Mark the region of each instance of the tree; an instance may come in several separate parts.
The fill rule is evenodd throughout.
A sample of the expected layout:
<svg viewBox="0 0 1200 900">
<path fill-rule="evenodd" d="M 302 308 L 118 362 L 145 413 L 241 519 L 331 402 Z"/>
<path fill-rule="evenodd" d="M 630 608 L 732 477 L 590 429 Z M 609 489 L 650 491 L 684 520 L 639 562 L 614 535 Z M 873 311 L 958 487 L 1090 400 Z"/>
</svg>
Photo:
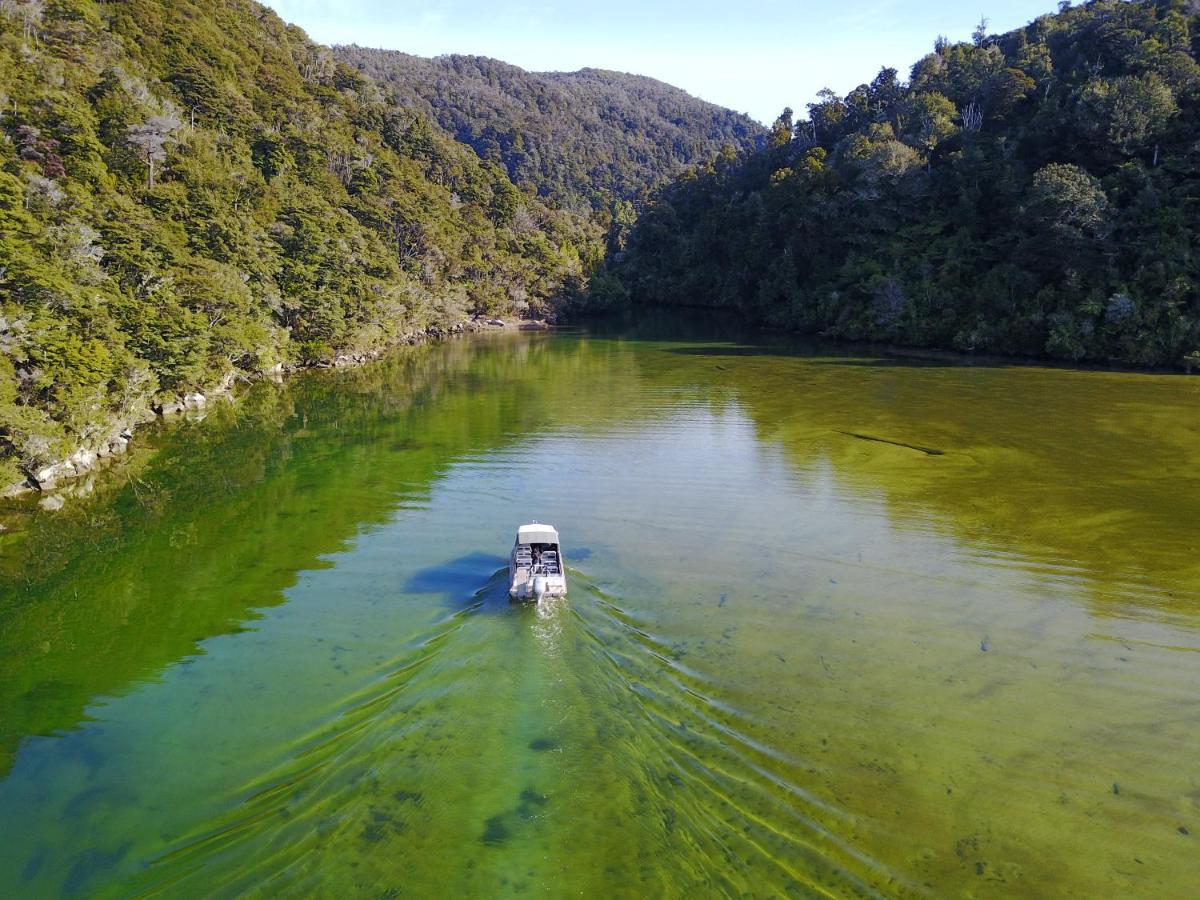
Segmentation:
<svg viewBox="0 0 1200 900">
<path fill-rule="evenodd" d="M 972 36 L 973 42 L 976 47 L 981 47 L 986 43 L 988 36 L 989 19 L 983 17 L 974 30 Z"/>
<path fill-rule="evenodd" d="M 905 136 L 910 143 L 927 153 L 931 152 L 943 141 L 958 132 L 955 122 L 958 112 L 954 104 L 942 94 L 935 92 L 923 92 L 913 97 L 908 106 Z"/>
<path fill-rule="evenodd" d="M 174 133 L 182 127 L 181 121 L 171 113 L 152 117 L 142 124 L 129 126 L 126 133 L 126 141 L 148 165 L 147 189 L 152 189 L 154 185 L 155 164 L 166 160 L 166 146 L 175 140 Z"/>
<path fill-rule="evenodd" d="M 20 17 L 22 28 L 22 37 L 24 41 L 38 42 L 38 29 L 42 22 L 46 9 L 46 3 L 42 0 L 7 0 L 0 4 L 0 14 L 7 16 L 16 15 Z"/>
<path fill-rule="evenodd" d="M 1044 225 L 1059 236 L 1078 240 L 1101 236 L 1107 232 L 1109 221 L 1109 202 L 1100 182 L 1077 165 L 1056 163 L 1045 166 L 1034 175 L 1029 192 L 1029 209 L 1035 222 Z"/>
<path fill-rule="evenodd" d="M 518 189 L 505 178 L 497 180 L 493 187 L 493 197 L 490 207 L 489 213 L 492 219 L 496 224 L 506 227 L 511 224 L 517 211 L 521 207 L 522 196 Z"/>
<path fill-rule="evenodd" d="M 794 125 L 792 108 L 788 107 L 784 109 L 772 126 L 770 141 L 772 147 L 781 147 L 786 146 L 792 141 Z"/>
<path fill-rule="evenodd" d="M 606 253 L 614 256 L 624 250 L 627 242 L 628 234 L 637 221 L 637 213 L 633 204 L 628 201 L 622 200 L 613 202 L 610 214 L 611 220 L 606 237 Z"/>
<path fill-rule="evenodd" d="M 294 159 L 282 141 L 272 136 L 262 136 L 251 145 L 252 160 L 266 181 L 271 180 L 294 165 Z"/>
<path fill-rule="evenodd" d="M 988 109 L 992 116 L 1002 118 L 1007 116 L 1036 89 L 1037 85 L 1034 79 L 1018 68 L 1009 67 L 988 80 L 984 89 Z"/>
<path fill-rule="evenodd" d="M 969 133 L 976 133 L 981 130 L 984 120 L 984 115 L 981 107 L 978 102 L 972 101 L 961 110 L 960 115 L 964 130 Z"/>
<path fill-rule="evenodd" d="M 904 87 L 899 79 L 897 70 L 890 67 L 883 67 L 868 87 L 872 107 L 878 119 L 883 120 L 891 116 L 893 126 L 898 129 L 900 125 L 893 116 L 893 112 L 903 99 L 905 92 Z"/>
<path fill-rule="evenodd" d="M 828 87 L 818 92 L 818 102 L 808 105 L 809 118 L 816 132 L 818 140 L 823 143 L 835 141 L 840 134 L 841 127 L 847 116 L 847 106 L 839 96 Z"/>
<path fill-rule="evenodd" d="M 17 130 L 17 144 L 19 153 L 22 159 L 36 161 L 41 165 L 42 173 L 46 178 L 55 179 L 63 177 L 66 173 L 64 164 L 59 154 L 61 143 L 56 139 L 42 136 L 41 130 L 32 125 L 20 125 Z"/>
<path fill-rule="evenodd" d="M 1156 72 L 1133 76 L 1126 76 L 1113 79 L 1095 78 L 1088 82 L 1080 93 L 1078 116 L 1084 131 L 1120 155 L 1131 156 L 1148 147 L 1162 132 L 1170 119 L 1178 113 L 1178 105 L 1171 90 Z"/>
</svg>

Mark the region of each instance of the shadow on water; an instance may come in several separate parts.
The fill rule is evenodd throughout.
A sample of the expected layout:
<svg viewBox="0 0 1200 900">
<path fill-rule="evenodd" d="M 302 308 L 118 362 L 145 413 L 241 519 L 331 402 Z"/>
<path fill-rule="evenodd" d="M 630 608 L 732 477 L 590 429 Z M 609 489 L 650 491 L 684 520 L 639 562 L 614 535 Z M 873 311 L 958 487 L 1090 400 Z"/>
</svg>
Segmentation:
<svg viewBox="0 0 1200 900">
<path fill-rule="evenodd" d="M 652 309 L 587 320 L 584 331 L 588 336 L 628 341 L 673 345 L 663 349 L 681 356 L 744 358 L 785 356 L 806 358 L 823 365 L 865 367 L 951 367 L 974 366 L 1001 367 L 1012 365 L 1015 361 L 986 357 L 975 357 L 949 352 L 832 341 L 809 335 L 770 332 L 747 324 L 744 318 L 725 310 L 699 309 Z"/>
<path fill-rule="evenodd" d="M 453 559 L 445 563 L 416 570 L 403 586 L 405 593 L 440 595 L 444 603 L 451 606 L 460 606 L 472 602 L 473 597 L 477 598 L 480 584 L 486 580 L 489 587 L 506 572 L 507 560 L 501 556 L 479 552 L 474 552 Z"/>
<path fill-rule="evenodd" d="M 530 602 L 513 602 L 508 595 L 509 576 L 507 559 L 482 552 L 474 552 L 437 565 L 418 570 L 404 583 L 404 593 L 433 595 L 438 596 L 444 607 L 454 612 L 470 609 L 476 612 L 525 614 L 538 609 L 538 604 Z M 571 555 L 571 561 L 583 561 L 592 555 L 590 548 L 583 547 L 574 549 Z M 567 573 L 574 588 L 582 574 L 568 565 Z M 543 602 L 542 611 L 550 608 L 551 604 Z"/>
<path fill-rule="evenodd" d="M 422 568 L 414 572 L 402 586 L 405 593 L 437 596 L 445 607 L 455 610 L 480 603 L 484 611 L 502 611 L 510 606 L 507 590 L 508 584 L 508 558 L 476 550 L 443 563 Z M 590 547 L 571 548 L 568 562 L 582 562 L 594 555 Z"/>
<path fill-rule="evenodd" d="M 876 356 L 877 349 L 867 358 L 836 358 L 825 355 L 836 351 L 842 353 L 852 352 L 855 348 L 843 346 L 838 347 L 814 345 L 781 345 L 766 344 L 759 346 L 689 346 L 668 348 L 667 352 L 684 356 L 750 358 L 785 356 L 807 358 L 813 365 L 867 368 L 918 368 L 963 367 L 977 365 L 978 361 L 961 358 L 939 358 L 923 356 Z M 992 367 L 1005 364 L 992 361 L 987 364 Z"/>
<path fill-rule="evenodd" d="M 898 347 L 870 343 L 832 342 L 801 336 L 758 335 L 755 340 L 702 346 L 681 346 L 664 348 L 667 352 L 682 356 L 742 358 L 786 357 L 804 359 L 807 365 L 867 369 L 897 368 L 964 369 L 994 370 L 1038 368 L 1070 372 L 1131 372 L 1127 367 L 1093 364 L 968 354 L 941 350 Z M 1187 377 L 1172 371 L 1155 371 L 1155 375 Z"/>
<path fill-rule="evenodd" d="M 581 332 L 593 337 L 661 344 L 692 344 L 665 348 L 668 352 L 685 356 L 722 356 L 730 358 L 803 357 L 813 365 L 855 368 L 966 368 L 996 370 L 1032 367 L 1071 372 L 1134 372 L 1186 378 L 1185 374 L 1173 369 L 1157 370 L 1135 369 L 1118 365 L 1003 356 L 885 343 L 827 339 L 818 335 L 774 331 L 748 324 L 737 312 L 722 309 L 677 307 L 641 309 L 585 320 Z"/>
</svg>

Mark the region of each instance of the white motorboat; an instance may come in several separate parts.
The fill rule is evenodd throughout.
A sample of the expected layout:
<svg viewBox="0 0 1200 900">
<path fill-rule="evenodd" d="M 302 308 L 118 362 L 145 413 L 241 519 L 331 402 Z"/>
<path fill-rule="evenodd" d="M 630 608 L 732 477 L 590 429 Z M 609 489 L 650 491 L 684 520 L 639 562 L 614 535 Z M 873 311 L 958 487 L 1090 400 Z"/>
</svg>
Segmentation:
<svg viewBox="0 0 1200 900">
<path fill-rule="evenodd" d="M 509 595 L 512 600 L 540 600 L 544 597 L 562 597 L 567 591 L 564 562 L 557 530 L 553 526 L 536 523 L 519 526 L 509 565 L 510 582 Z"/>
</svg>

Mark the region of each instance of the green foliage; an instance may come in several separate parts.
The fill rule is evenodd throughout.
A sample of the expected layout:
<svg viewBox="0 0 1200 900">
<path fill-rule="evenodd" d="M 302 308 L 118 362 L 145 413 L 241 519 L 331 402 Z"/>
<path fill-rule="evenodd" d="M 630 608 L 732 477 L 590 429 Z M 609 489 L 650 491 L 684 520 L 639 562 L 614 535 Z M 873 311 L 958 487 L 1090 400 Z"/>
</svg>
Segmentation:
<svg viewBox="0 0 1200 900">
<path fill-rule="evenodd" d="M 1108 222 L 1108 200 L 1100 182 L 1082 169 L 1072 164 L 1049 164 L 1034 174 L 1029 192 L 1029 210 L 1032 223 L 1048 226 L 1048 236 L 1076 243 L 1101 237 L 1106 233 Z"/>
<path fill-rule="evenodd" d="M 285 361 L 320 361 L 341 353 L 387 346 L 409 331 L 481 311 L 508 313 L 544 308 L 585 279 L 584 258 L 600 253 L 602 225 L 557 209 L 513 185 L 506 172 L 432 127 L 422 114 L 385 103 L 370 80 L 261 6 L 241 0 L 127 0 L 121 3 L 58 0 L 45 4 L 0 3 L 0 477 L 0 481 L 50 462 L 140 416 L 155 399 L 210 386 L 238 370 L 252 372 Z"/>
<path fill-rule="evenodd" d="M 1139 366 L 1195 367 L 1200 356 L 1200 239 L 1195 226 L 1200 193 L 1200 6 L 1180 0 L 1095 0 L 997 37 L 980 30 L 973 43 L 939 45 L 915 66 L 906 86 L 889 70 L 842 98 L 826 90 L 785 136 L 790 112 L 777 121 L 770 146 L 732 160 L 728 153 L 685 174 L 656 195 L 619 247 L 610 245 L 606 276 L 594 278 L 597 306 L 614 302 L 609 278 L 618 278 L 630 303 L 729 306 L 762 323 L 838 337 L 1072 360 L 1112 360 Z"/>
<path fill-rule="evenodd" d="M 1080 92 L 1078 117 L 1081 129 L 1096 141 L 1109 148 L 1115 157 L 1134 155 L 1162 136 L 1170 118 L 1178 112 L 1178 107 L 1173 93 L 1160 76 L 1153 72 L 1114 78 L 1096 78 L 1089 81 Z"/>
<path fill-rule="evenodd" d="M 904 137 L 915 147 L 927 153 L 931 152 L 943 142 L 957 133 L 959 129 L 955 121 L 958 117 L 958 110 L 948 98 L 938 92 L 922 92 L 915 95 L 912 100 L 906 118 L 909 124 Z"/>
<path fill-rule="evenodd" d="M 396 52 L 349 46 L 334 48 L 339 59 L 382 84 L 396 105 L 420 112 L 425 119 L 438 124 L 445 133 L 469 144 L 482 159 L 501 164 L 518 187 L 583 213 L 603 213 L 614 201 L 636 199 L 691 164 L 701 162 L 727 142 L 747 150 L 762 141 L 766 131 L 747 117 L 699 100 L 676 88 L 645 77 L 593 69 L 569 73 L 531 73 L 490 58 L 456 55 L 427 59 Z M 423 129 L 407 139 L 415 143 L 429 139 Z"/>
</svg>

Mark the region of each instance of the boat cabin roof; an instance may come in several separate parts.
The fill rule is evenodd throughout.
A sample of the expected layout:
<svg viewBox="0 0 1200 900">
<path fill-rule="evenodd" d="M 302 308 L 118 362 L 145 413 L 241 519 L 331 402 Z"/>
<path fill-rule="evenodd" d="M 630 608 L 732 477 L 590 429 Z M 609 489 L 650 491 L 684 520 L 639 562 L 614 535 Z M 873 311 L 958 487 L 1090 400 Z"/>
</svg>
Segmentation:
<svg viewBox="0 0 1200 900">
<path fill-rule="evenodd" d="M 559 544 L 558 532 L 553 526 L 535 523 L 518 527 L 517 544 Z"/>
</svg>

